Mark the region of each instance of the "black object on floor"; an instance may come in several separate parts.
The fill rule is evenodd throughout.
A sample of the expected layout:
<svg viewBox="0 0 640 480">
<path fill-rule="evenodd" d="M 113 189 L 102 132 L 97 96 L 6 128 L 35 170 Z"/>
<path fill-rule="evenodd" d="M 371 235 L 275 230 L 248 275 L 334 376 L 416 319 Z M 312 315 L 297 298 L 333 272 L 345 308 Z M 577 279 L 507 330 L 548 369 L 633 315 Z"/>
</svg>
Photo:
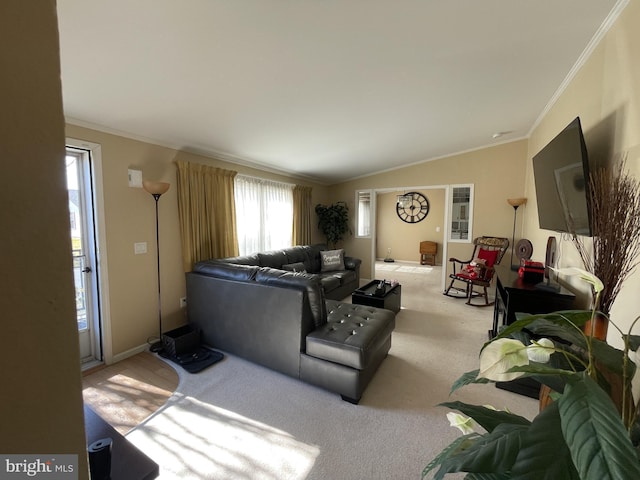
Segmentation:
<svg viewBox="0 0 640 480">
<path fill-rule="evenodd" d="M 197 349 L 191 352 L 178 355 L 173 355 L 165 349 L 161 350 L 158 354 L 163 357 L 168 359 L 183 368 L 190 373 L 197 373 L 214 364 L 223 359 L 224 355 L 220 352 L 209 349 L 205 347 L 198 347 Z"/>
</svg>

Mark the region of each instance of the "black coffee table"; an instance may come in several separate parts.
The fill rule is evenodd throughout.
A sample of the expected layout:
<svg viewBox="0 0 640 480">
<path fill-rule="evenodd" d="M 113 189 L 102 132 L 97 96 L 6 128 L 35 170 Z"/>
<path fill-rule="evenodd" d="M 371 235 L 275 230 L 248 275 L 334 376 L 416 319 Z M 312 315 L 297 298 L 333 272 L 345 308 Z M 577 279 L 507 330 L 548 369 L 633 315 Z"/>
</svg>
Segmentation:
<svg viewBox="0 0 640 480">
<path fill-rule="evenodd" d="M 84 408 L 85 424 L 85 432 L 88 446 L 97 440 L 108 437 L 112 439 L 111 478 L 114 480 L 118 479 L 125 480 L 148 480 L 155 479 L 159 474 L 159 466 L 144 453 L 131 443 L 122 435 L 106 422 L 89 407 L 85 404 Z"/>
<path fill-rule="evenodd" d="M 352 292 L 352 304 L 363 305 L 386 309 L 394 311 L 395 313 L 399 312 L 401 305 L 401 285 L 399 284 L 392 286 L 386 283 L 385 284 L 383 293 L 376 293 L 376 289 L 381 280 L 374 280 Z"/>
</svg>

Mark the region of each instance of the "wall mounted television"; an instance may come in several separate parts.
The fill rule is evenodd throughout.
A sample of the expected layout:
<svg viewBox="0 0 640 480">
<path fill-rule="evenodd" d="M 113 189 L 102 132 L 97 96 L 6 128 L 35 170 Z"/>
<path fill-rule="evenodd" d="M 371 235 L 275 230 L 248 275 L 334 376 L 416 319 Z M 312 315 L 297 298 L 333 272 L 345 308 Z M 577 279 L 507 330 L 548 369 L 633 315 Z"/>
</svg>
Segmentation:
<svg viewBox="0 0 640 480">
<path fill-rule="evenodd" d="M 585 236 L 591 236 L 589 170 L 588 155 L 579 117 L 577 117 L 570 123 L 538 153 L 533 158 L 533 168 L 540 228 L 560 232 L 573 232 Z"/>
</svg>

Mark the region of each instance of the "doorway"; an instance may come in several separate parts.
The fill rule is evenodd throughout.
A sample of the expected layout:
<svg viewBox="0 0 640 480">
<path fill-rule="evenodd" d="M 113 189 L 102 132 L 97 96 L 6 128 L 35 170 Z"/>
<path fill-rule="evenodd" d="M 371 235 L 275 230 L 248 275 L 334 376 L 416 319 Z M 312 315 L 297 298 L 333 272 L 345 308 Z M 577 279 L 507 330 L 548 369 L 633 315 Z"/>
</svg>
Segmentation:
<svg viewBox="0 0 640 480">
<path fill-rule="evenodd" d="M 78 331 L 81 363 L 85 369 L 103 361 L 102 342 L 102 330 L 100 285 L 99 278 L 96 218 L 96 205 L 94 193 L 94 170 L 90 150 L 67 145 L 65 158 L 66 164 L 68 198 L 75 292 Z"/>
<path fill-rule="evenodd" d="M 381 260 L 387 257 L 393 258 L 397 254 L 396 260 L 412 262 L 412 258 L 419 264 L 419 244 L 421 240 L 432 240 L 438 243 L 439 256 L 442 264 L 440 271 L 440 284 L 443 291 L 446 280 L 446 267 L 444 259 L 448 258 L 447 228 L 449 217 L 450 186 L 446 185 L 432 185 L 428 186 L 396 187 L 372 190 L 372 194 L 374 198 L 371 217 L 372 221 L 371 231 L 372 237 L 371 247 L 372 273 L 375 272 L 376 259 Z M 394 227 L 389 226 L 398 221 L 396 210 L 397 196 L 412 191 L 421 192 L 429 198 L 429 212 L 426 219 L 415 223 L 400 223 Z M 413 253 L 400 252 L 386 238 L 394 239 L 400 235 L 400 244 L 407 244 Z M 401 227 L 406 227 L 405 234 L 402 234 Z M 439 197 L 438 201 L 434 203 L 434 197 Z"/>
</svg>

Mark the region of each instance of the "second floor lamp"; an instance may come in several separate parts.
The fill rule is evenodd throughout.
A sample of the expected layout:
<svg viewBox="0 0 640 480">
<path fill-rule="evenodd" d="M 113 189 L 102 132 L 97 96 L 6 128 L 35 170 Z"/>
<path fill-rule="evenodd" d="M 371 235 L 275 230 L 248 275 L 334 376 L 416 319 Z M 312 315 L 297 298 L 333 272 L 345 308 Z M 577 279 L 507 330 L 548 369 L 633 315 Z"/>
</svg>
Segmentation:
<svg viewBox="0 0 640 480">
<path fill-rule="evenodd" d="M 513 270 L 518 270 L 520 265 L 513 265 L 513 257 L 515 245 L 515 232 L 516 226 L 517 210 L 519 206 L 526 204 L 527 200 L 526 198 L 514 198 L 510 199 L 507 199 L 507 202 L 513 207 L 514 211 L 514 216 L 512 238 L 511 247 L 511 251 L 510 268 Z"/>
</svg>

